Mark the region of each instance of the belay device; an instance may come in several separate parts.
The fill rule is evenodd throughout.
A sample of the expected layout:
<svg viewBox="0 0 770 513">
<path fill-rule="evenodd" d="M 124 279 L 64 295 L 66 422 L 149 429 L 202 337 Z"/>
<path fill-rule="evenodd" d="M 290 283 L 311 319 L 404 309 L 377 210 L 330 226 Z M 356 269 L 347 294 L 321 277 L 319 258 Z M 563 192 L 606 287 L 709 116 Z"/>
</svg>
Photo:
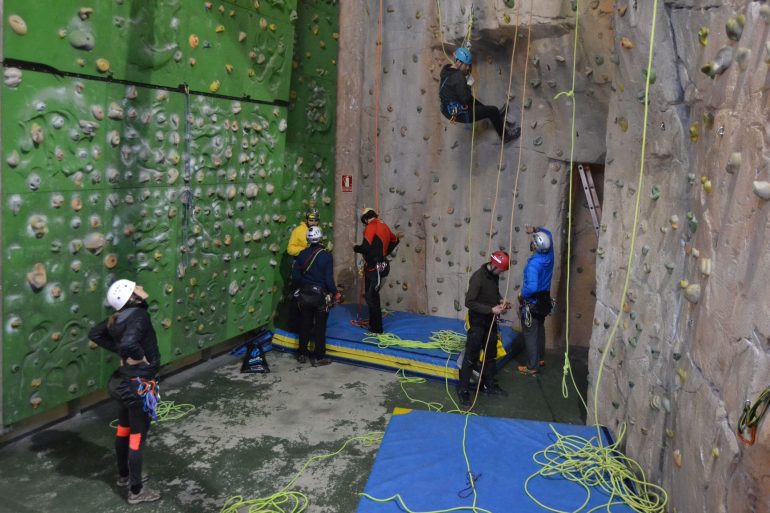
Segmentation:
<svg viewBox="0 0 770 513">
<path fill-rule="evenodd" d="M 269 344 L 272 340 L 272 332 L 265 330 L 259 332 L 245 344 L 246 350 L 244 354 L 241 369 L 241 373 L 269 373 L 270 369 L 266 357 L 266 351 L 265 346 Z"/>
</svg>

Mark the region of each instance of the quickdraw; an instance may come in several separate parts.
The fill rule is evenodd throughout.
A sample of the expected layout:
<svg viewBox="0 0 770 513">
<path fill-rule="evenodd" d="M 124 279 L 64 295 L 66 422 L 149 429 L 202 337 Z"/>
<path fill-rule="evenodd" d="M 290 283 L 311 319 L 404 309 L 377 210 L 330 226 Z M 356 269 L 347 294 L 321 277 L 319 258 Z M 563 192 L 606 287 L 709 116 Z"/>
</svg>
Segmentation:
<svg viewBox="0 0 770 513">
<path fill-rule="evenodd" d="M 143 410 L 151 415 L 152 419 L 156 421 L 158 420 L 157 411 L 157 406 L 160 401 L 159 378 L 151 379 L 153 380 L 136 377 L 130 379 L 136 383 L 137 383 L 137 395 L 143 398 L 144 402 Z"/>
<path fill-rule="evenodd" d="M 757 427 L 770 406 L 770 386 L 768 386 L 759 396 L 753 404 L 747 400 L 744 405 L 742 413 L 738 423 L 737 435 L 745 445 L 751 446 L 755 443 Z"/>
</svg>

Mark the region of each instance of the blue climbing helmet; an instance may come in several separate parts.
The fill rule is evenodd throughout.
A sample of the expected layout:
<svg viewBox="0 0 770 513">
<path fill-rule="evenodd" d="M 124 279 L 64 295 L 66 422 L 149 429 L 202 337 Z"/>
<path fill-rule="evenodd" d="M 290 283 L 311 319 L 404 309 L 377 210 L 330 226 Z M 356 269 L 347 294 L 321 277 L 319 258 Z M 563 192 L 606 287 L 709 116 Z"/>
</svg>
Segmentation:
<svg viewBox="0 0 770 513">
<path fill-rule="evenodd" d="M 467 65 L 471 65 L 472 61 L 472 57 L 470 51 L 464 47 L 460 47 L 455 50 L 454 55 L 455 59 Z"/>
</svg>

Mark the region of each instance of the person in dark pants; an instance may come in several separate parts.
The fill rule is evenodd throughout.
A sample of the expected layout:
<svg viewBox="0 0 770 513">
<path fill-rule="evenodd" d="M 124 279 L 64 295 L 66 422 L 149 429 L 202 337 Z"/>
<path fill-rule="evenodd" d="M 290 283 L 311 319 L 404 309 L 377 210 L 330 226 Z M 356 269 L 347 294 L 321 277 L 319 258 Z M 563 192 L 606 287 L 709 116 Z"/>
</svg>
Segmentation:
<svg viewBox="0 0 770 513">
<path fill-rule="evenodd" d="M 532 235 L 530 249 L 533 253 L 529 258 L 523 272 L 523 283 L 519 296 L 521 321 L 524 334 L 527 357 L 526 365 L 518 365 L 518 371 L 527 375 L 535 375 L 539 373 L 538 367 L 545 366 L 545 332 L 544 323 L 545 317 L 551 313 L 552 305 L 550 290 L 554 264 L 554 255 L 551 232 L 544 228 L 527 226 L 527 233 Z"/>
<path fill-rule="evenodd" d="M 120 354 L 120 368 L 110 380 L 108 387 L 110 394 L 118 403 L 118 422 L 115 444 L 118 471 L 117 486 L 129 487 L 128 504 L 157 501 L 161 496 L 159 492 L 143 485 L 146 478 L 142 473 L 142 453 L 158 399 L 157 376 L 160 364 L 160 356 L 156 335 L 148 313 L 147 294 L 141 286 L 130 280 L 120 279 L 108 288 L 107 301 L 117 312 L 92 328 L 89 333 L 89 339 L 106 349 Z"/>
<path fill-rule="evenodd" d="M 473 97 L 471 88 L 472 78 L 470 71 L 472 60 L 470 51 L 464 47 L 460 47 L 454 53 L 454 64 L 448 64 L 443 67 L 440 74 L 440 84 L 439 93 L 441 113 L 452 122 L 469 123 L 489 119 L 499 136 L 503 138 L 505 143 L 517 139 L 520 135 L 520 128 L 516 127 L 505 130 L 504 123 L 504 111 L 493 106 L 485 105 Z"/>
<path fill-rule="evenodd" d="M 364 295 L 369 311 L 369 333 L 383 333 L 382 315 L 379 292 L 382 286 L 383 279 L 389 274 L 389 264 L 386 258 L 397 246 L 400 242 L 398 238 L 384 222 L 380 221 L 376 212 L 370 208 L 365 208 L 361 217 L 361 222 L 365 225 L 363 242 L 353 247 L 354 252 L 363 254 L 365 262 L 364 273 L 365 285 Z"/>
<path fill-rule="evenodd" d="M 504 301 L 499 292 L 499 276 L 509 269 L 510 261 L 508 254 L 503 251 L 495 251 L 488 261 L 471 276 L 466 296 L 465 304 L 469 312 L 469 328 L 459 378 L 457 391 L 461 405 L 467 406 L 471 404 L 470 379 L 473 370 L 479 362 L 480 352 L 484 350 L 484 357 L 480 380 L 480 388 L 482 392 L 492 395 L 496 394 L 507 395 L 493 379 L 495 371 L 495 361 L 497 354 L 497 317 L 510 309 L 510 305 Z"/>
<path fill-rule="evenodd" d="M 326 357 L 326 324 L 329 310 L 334 302 L 341 302 L 341 295 L 336 288 L 333 277 L 333 256 L 321 246 L 323 235 L 319 227 L 313 226 L 308 229 L 307 236 L 308 247 L 298 254 L 292 270 L 292 279 L 297 288 L 295 293 L 299 310 L 299 348 L 296 359 L 301 363 L 306 363 L 308 355 L 308 346 L 311 335 L 314 341 L 314 350 L 310 357 L 311 364 L 316 367 L 330 364 L 331 360 Z"/>
<path fill-rule="evenodd" d="M 290 266 L 293 267 L 294 261 L 301 251 L 308 247 L 307 238 L 307 232 L 311 227 L 320 225 L 320 215 L 318 209 L 314 208 L 309 208 L 305 214 L 305 220 L 301 222 L 292 230 L 286 252 L 289 256 L 291 260 Z M 286 285 L 289 291 L 288 298 L 288 327 L 291 332 L 298 333 L 300 315 L 297 303 L 293 295 L 293 291 L 296 290 L 296 285 L 289 279 Z"/>
</svg>

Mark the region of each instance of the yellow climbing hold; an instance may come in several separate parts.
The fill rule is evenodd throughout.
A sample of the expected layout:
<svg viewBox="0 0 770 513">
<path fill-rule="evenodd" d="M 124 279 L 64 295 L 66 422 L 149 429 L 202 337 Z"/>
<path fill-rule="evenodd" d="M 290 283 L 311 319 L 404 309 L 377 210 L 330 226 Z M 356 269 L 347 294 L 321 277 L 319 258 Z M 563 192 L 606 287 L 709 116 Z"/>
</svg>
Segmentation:
<svg viewBox="0 0 770 513">
<path fill-rule="evenodd" d="M 225 66 L 224 66 L 227 73 L 232 73 L 233 69 L 233 65 L 228 63 L 229 64 L 225 64 Z"/>
<path fill-rule="evenodd" d="M 220 81 L 218 80 L 214 80 L 209 86 L 209 88 L 210 92 L 214 93 L 218 91 L 221 85 Z"/>
<path fill-rule="evenodd" d="M 626 49 L 630 49 L 634 48 L 634 44 L 630 39 L 626 37 L 622 37 L 620 41 L 622 48 Z"/>
<path fill-rule="evenodd" d="M 104 73 L 105 73 L 110 70 L 110 64 L 108 60 L 103 58 L 100 58 L 96 60 L 96 67 L 99 72 Z"/>
<path fill-rule="evenodd" d="M 708 41 L 709 29 L 709 28 L 705 26 L 701 26 L 698 32 L 698 36 L 700 45 L 704 47 L 707 46 Z"/>
<path fill-rule="evenodd" d="M 676 372 L 683 384 L 686 383 L 688 375 L 687 371 L 681 368 L 677 368 Z"/>
<path fill-rule="evenodd" d="M 225 31 L 225 27 L 221 24 L 216 26 L 215 31 L 217 33 L 222 33 Z"/>
<path fill-rule="evenodd" d="M 699 124 L 697 121 L 692 123 L 689 129 L 690 138 L 691 142 L 696 143 L 697 143 L 699 136 Z"/>
<path fill-rule="evenodd" d="M 275 32 L 277 29 L 277 25 L 275 23 L 271 23 L 269 26 L 270 31 Z"/>
</svg>

